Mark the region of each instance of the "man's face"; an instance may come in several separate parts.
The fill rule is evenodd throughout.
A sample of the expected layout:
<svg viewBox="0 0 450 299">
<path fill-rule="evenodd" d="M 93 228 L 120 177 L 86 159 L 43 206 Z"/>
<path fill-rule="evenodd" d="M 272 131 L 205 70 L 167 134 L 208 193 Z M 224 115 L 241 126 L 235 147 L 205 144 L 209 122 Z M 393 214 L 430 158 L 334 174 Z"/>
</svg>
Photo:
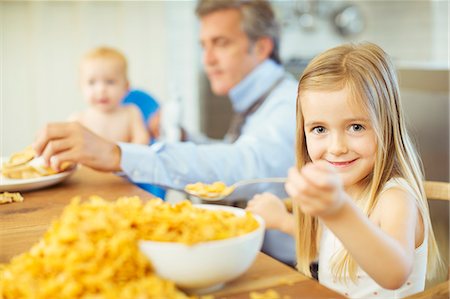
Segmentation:
<svg viewBox="0 0 450 299">
<path fill-rule="evenodd" d="M 225 9 L 219 11 L 213 12 L 201 18 L 200 40 L 203 50 L 203 61 L 204 67 L 214 93 L 218 95 L 225 95 L 259 64 L 265 57 L 261 57 L 241 27 L 241 15 L 239 11 L 235 9 Z"/>
</svg>

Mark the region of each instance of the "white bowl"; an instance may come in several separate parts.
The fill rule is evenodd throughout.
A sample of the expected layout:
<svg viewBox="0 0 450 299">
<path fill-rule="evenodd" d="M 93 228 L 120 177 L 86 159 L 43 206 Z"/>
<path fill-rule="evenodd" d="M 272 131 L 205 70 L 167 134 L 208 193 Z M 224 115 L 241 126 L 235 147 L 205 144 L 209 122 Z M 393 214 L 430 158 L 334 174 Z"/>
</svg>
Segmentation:
<svg viewBox="0 0 450 299">
<path fill-rule="evenodd" d="M 261 248 L 264 236 L 264 222 L 261 217 L 253 215 L 260 225 L 257 229 L 247 234 L 240 236 L 222 240 L 203 242 L 192 245 L 170 242 L 159 242 L 143 240 L 139 242 L 140 249 L 152 263 L 158 275 L 174 282 L 181 288 L 192 293 L 206 293 L 220 288 L 227 282 L 236 278 L 245 272 L 252 264 Z M 229 211 L 239 216 L 245 215 L 245 210 L 238 208 L 220 205 L 200 204 L 194 206 L 212 210 L 222 210 Z"/>
</svg>

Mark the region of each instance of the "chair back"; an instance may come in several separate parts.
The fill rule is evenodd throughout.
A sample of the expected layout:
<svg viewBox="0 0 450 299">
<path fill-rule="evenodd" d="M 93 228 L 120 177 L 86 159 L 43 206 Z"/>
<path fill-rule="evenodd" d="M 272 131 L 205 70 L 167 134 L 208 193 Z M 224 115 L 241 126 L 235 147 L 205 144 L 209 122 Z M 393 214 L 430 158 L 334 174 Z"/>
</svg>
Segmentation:
<svg viewBox="0 0 450 299">
<path fill-rule="evenodd" d="M 433 199 L 450 201 L 450 183 L 446 182 L 428 181 L 424 181 L 425 192 L 428 199 Z"/>
<path fill-rule="evenodd" d="M 435 236 L 440 253 L 445 265 L 444 273 L 442 273 L 435 280 L 427 282 L 427 288 L 441 282 L 449 279 L 449 233 L 450 189 L 450 182 L 426 181 L 424 183 L 425 192 L 428 200 L 430 211 L 430 216 Z"/>
</svg>

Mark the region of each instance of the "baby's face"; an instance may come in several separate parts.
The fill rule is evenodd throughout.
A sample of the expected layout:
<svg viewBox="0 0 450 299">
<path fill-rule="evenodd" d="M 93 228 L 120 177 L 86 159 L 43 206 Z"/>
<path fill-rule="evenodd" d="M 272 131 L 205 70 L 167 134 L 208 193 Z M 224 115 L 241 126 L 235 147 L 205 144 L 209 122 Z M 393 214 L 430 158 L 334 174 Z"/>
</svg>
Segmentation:
<svg viewBox="0 0 450 299">
<path fill-rule="evenodd" d="M 119 62 L 111 59 L 98 58 L 85 61 L 81 67 L 81 78 L 80 78 L 83 97 L 90 106 L 103 112 L 111 112 L 118 108 L 121 102 L 128 90 L 128 82 L 126 78 L 122 67 Z"/>
</svg>

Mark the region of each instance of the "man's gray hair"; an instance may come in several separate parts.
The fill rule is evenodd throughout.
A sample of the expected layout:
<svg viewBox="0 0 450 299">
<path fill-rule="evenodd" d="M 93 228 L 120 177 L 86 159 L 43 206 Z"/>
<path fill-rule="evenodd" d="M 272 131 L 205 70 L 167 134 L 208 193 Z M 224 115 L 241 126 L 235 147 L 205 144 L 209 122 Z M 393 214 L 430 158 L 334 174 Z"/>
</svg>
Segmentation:
<svg viewBox="0 0 450 299">
<path fill-rule="evenodd" d="M 274 46 L 270 58 L 280 65 L 281 61 L 279 55 L 279 39 L 280 31 L 278 23 L 275 18 L 274 12 L 269 2 L 265 0 L 199 0 L 196 9 L 196 15 L 200 18 L 214 12 L 225 9 L 236 9 L 240 11 L 242 16 L 242 22 L 243 30 L 251 41 L 255 42 L 262 37 L 269 37 L 272 39 Z"/>
</svg>

